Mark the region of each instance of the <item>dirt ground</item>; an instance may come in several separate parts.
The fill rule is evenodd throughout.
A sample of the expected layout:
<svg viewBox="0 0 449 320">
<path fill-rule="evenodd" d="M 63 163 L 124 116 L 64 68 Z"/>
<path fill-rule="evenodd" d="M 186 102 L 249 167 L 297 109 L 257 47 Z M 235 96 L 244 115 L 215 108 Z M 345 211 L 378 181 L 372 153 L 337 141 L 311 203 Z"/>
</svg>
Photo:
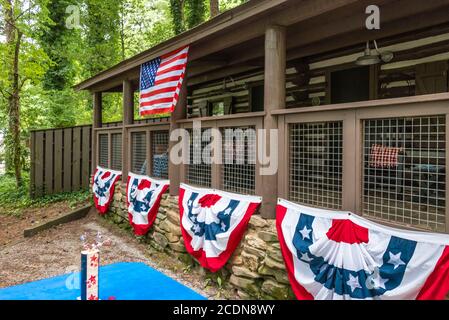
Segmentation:
<svg viewBox="0 0 449 320">
<path fill-rule="evenodd" d="M 17 241 L 20 241 L 23 237 L 23 230 L 37 225 L 58 217 L 64 214 L 88 204 L 87 202 L 78 204 L 70 209 L 68 202 L 60 202 L 58 203 L 54 203 L 42 208 L 32 208 L 26 209 L 21 213 L 20 217 L 12 215 L 6 215 L 0 214 L 0 248 L 1 248 Z"/>
<path fill-rule="evenodd" d="M 31 238 L 23 238 L 24 229 L 68 211 L 68 205 L 64 203 L 58 203 L 42 209 L 31 209 L 24 212 L 20 218 L 0 215 L 0 288 L 24 283 L 68 273 L 79 270 L 81 244 L 80 237 L 85 231 L 93 237 L 99 230 L 104 237 L 112 239 L 112 245 L 103 247 L 101 253 L 101 264 L 105 265 L 117 262 L 142 262 L 164 273 L 210 299 L 228 297 L 232 298 L 235 294 L 205 283 L 204 278 L 198 271 L 187 270 L 183 264 L 176 259 L 156 251 L 147 244 L 141 243 L 132 235 L 106 220 L 100 217 L 93 211 L 85 218 L 44 231 Z"/>
</svg>

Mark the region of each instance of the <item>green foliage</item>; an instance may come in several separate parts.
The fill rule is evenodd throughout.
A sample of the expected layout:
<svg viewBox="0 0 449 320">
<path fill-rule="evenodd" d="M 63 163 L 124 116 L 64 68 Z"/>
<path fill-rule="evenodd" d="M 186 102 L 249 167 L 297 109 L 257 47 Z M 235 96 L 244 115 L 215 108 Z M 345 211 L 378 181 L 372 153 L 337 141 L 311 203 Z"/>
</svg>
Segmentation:
<svg viewBox="0 0 449 320">
<path fill-rule="evenodd" d="M 209 16 L 209 0 L 18 0 L 0 0 L 0 133 L 5 134 L 4 152 L 0 150 L 0 157 L 10 163 L 20 155 L 20 162 L 25 170 L 29 168 L 29 152 L 28 147 L 29 129 L 36 128 L 63 127 L 91 123 L 92 97 L 88 92 L 75 92 L 72 86 L 118 63 L 205 21 Z M 6 32 L 8 24 L 4 21 L 9 4 L 13 4 L 16 27 L 22 35 L 19 56 L 19 94 L 20 112 L 18 118 L 20 129 L 20 144 L 11 136 L 11 115 L 9 111 L 13 73 L 11 68 L 15 45 L 15 41 L 6 42 Z M 104 95 L 103 106 L 103 118 L 105 122 L 120 121 L 122 117 L 122 94 L 109 93 Z M 67 28 L 66 21 L 70 14 L 67 10 L 68 6 L 78 6 L 80 13 L 80 28 Z M 220 8 L 222 12 L 246 1 L 244 0 L 220 0 Z"/>
<path fill-rule="evenodd" d="M 187 18 L 186 20 L 187 28 L 190 29 L 196 26 L 205 21 L 206 17 L 206 1 L 202 0 L 188 0 L 186 3 Z"/>
<path fill-rule="evenodd" d="M 223 12 L 233 8 L 242 4 L 249 1 L 250 0 L 220 0 L 220 12 Z"/>
<path fill-rule="evenodd" d="M 172 16 L 172 20 L 173 30 L 175 34 L 179 34 L 185 31 L 186 30 L 185 26 L 184 15 L 184 8 L 185 0 L 170 0 L 170 11 Z"/>
<path fill-rule="evenodd" d="M 83 0 L 86 8 L 82 18 L 83 24 L 83 34 L 84 46 L 82 50 L 84 57 L 83 61 L 84 63 L 86 77 L 90 77 L 112 66 L 121 60 L 120 32 L 119 27 L 121 23 L 120 18 L 121 0 L 110 0 L 106 1 L 96 0 Z"/>
<path fill-rule="evenodd" d="M 51 60 L 53 62 L 46 71 L 43 81 L 43 88 L 47 90 L 64 90 L 67 85 L 71 84 L 74 73 L 72 62 L 68 57 L 66 47 L 73 39 L 72 33 L 66 26 L 65 15 L 67 7 L 72 4 L 72 1 L 64 0 L 49 0 L 48 7 L 49 15 L 49 19 L 41 28 L 42 32 L 40 36 L 40 44 L 43 49 Z"/>
<path fill-rule="evenodd" d="M 35 199 L 30 198 L 28 187 L 29 185 L 29 174 L 25 173 L 23 178 L 24 182 L 21 187 L 17 188 L 15 184 L 15 178 L 11 175 L 4 175 L 0 176 L 0 214 L 20 215 L 22 209 L 33 207 L 43 207 L 53 203 L 64 201 L 68 201 L 69 207 L 73 208 L 78 204 L 86 201 L 90 196 L 89 191 L 84 191 L 64 193 L 56 195 L 47 196 Z"/>
</svg>

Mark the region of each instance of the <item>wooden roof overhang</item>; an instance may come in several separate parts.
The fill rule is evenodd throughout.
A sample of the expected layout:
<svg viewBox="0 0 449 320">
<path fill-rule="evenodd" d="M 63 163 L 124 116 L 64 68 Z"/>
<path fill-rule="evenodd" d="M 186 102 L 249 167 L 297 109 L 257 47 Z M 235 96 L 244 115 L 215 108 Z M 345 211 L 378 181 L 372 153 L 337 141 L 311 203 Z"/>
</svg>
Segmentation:
<svg viewBox="0 0 449 320">
<path fill-rule="evenodd" d="M 365 10 L 367 6 L 373 4 L 371 0 L 254 0 L 220 15 L 211 20 L 116 65 L 77 85 L 75 89 L 95 92 L 104 91 L 122 91 L 122 83 L 124 79 L 132 80 L 137 90 L 140 65 L 155 58 L 185 45 L 190 45 L 188 74 L 189 86 L 225 77 L 229 75 L 264 67 L 264 38 L 266 27 L 273 24 L 285 26 L 287 30 L 287 60 L 292 61 L 296 59 L 318 55 L 327 55 L 331 58 L 333 51 L 345 49 L 346 53 L 362 51 L 366 40 L 376 39 L 381 47 L 393 43 L 399 39 L 412 40 L 427 34 L 437 33 L 440 27 L 448 25 L 449 0 L 379 0 L 375 3 L 380 7 L 381 19 L 381 30 L 367 30 L 365 26 L 366 15 Z"/>
</svg>

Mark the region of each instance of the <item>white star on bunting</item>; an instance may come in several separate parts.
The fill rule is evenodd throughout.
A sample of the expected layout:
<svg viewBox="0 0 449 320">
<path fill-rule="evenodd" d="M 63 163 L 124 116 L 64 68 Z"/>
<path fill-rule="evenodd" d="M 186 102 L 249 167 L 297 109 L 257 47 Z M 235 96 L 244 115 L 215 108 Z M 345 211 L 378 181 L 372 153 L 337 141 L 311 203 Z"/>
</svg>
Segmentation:
<svg viewBox="0 0 449 320">
<path fill-rule="evenodd" d="M 349 286 L 350 286 L 352 293 L 357 289 L 360 288 L 362 288 L 359 282 L 358 276 L 355 276 L 355 277 L 350 274 L 349 276 L 349 280 L 345 283 Z"/>
<path fill-rule="evenodd" d="M 307 229 L 307 228 L 305 225 L 304 227 L 300 232 L 303 238 L 303 240 L 307 238 L 308 239 L 310 239 L 310 234 L 312 230 L 311 229 Z"/>
<path fill-rule="evenodd" d="M 397 254 L 396 255 L 391 252 L 389 252 L 390 259 L 389 259 L 388 263 L 394 265 L 394 270 L 395 270 L 400 266 L 405 265 L 405 261 L 404 263 L 401 259 L 401 252 L 400 252 Z"/>
<path fill-rule="evenodd" d="M 383 279 L 380 275 L 377 277 L 372 279 L 374 287 L 377 289 L 381 288 L 385 290 L 386 289 L 385 284 L 390 279 Z"/>
<path fill-rule="evenodd" d="M 313 260 L 313 259 L 309 257 L 308 253 L 301 253 L 301 258 L 300 258 L 302 261 L 309 262 Z"/>
</svg>

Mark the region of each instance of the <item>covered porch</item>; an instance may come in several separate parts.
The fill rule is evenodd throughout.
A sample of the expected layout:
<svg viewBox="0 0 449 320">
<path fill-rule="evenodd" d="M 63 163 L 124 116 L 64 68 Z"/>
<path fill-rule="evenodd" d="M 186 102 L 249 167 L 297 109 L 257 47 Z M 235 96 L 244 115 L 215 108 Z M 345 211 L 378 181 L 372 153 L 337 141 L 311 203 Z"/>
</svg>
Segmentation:
<svg viewBox="0 0 449 320">
<path fill-rule="evenodd" d="M 448 74 L 449 44 L 448 2 L 435 0 L 424 1 L 416 0 L 378 1 L 381 15 L 381 30 L 367 30 L 365 24 L 368 1 L 358 0 L 315 1 L 273 0 L 269 1 L 251 1 L 124 62 L 78 85 L 78 90 L 90 90 L 93 95 L 93 164 L 122 170 L 124 182 L 129 171 L 171 179 L 170 194 L 176 196 L 180 182 L 242 193 L 263 196 L 262 217 L 273 218 L 278 197 L 316 207 L 348 210 L 375 220 L 404 227 L 449 233 L 448 209 L 446 205 L 447 184 L 447 119 L 449 112 Z M 177 128 L 191 129 L 195 120 L 202 120 L 202 128 L 233 129 L 279 129 L 276 147 L 266 141 L 263 146 L 265 154 L 275 151 L 279 156 L 279 170 L 274 175 L 259 175 L 259 164 L 207 164 L 175 165 L 169 161 L 168 152 L 175 142 L 170 142 L 169 133 Z M 135 117 L 140 65 L 184 45 L 191 45 L 187 73 L 176 110 L 169 118 L 140 119 Z M 123 92 L 123 119 L 121 123 L 107 124 L 102 122 L 102 97 L 111 92 Z M 393 52 L 394 60 L 361 66 L 355 64 L 370 40 L 372 50 L 375 39 L 381 51 Z M 374 159 L 376 147 L 397 148 L 398 158 L 387 165 L 378 165 Z"/>
</svg>

